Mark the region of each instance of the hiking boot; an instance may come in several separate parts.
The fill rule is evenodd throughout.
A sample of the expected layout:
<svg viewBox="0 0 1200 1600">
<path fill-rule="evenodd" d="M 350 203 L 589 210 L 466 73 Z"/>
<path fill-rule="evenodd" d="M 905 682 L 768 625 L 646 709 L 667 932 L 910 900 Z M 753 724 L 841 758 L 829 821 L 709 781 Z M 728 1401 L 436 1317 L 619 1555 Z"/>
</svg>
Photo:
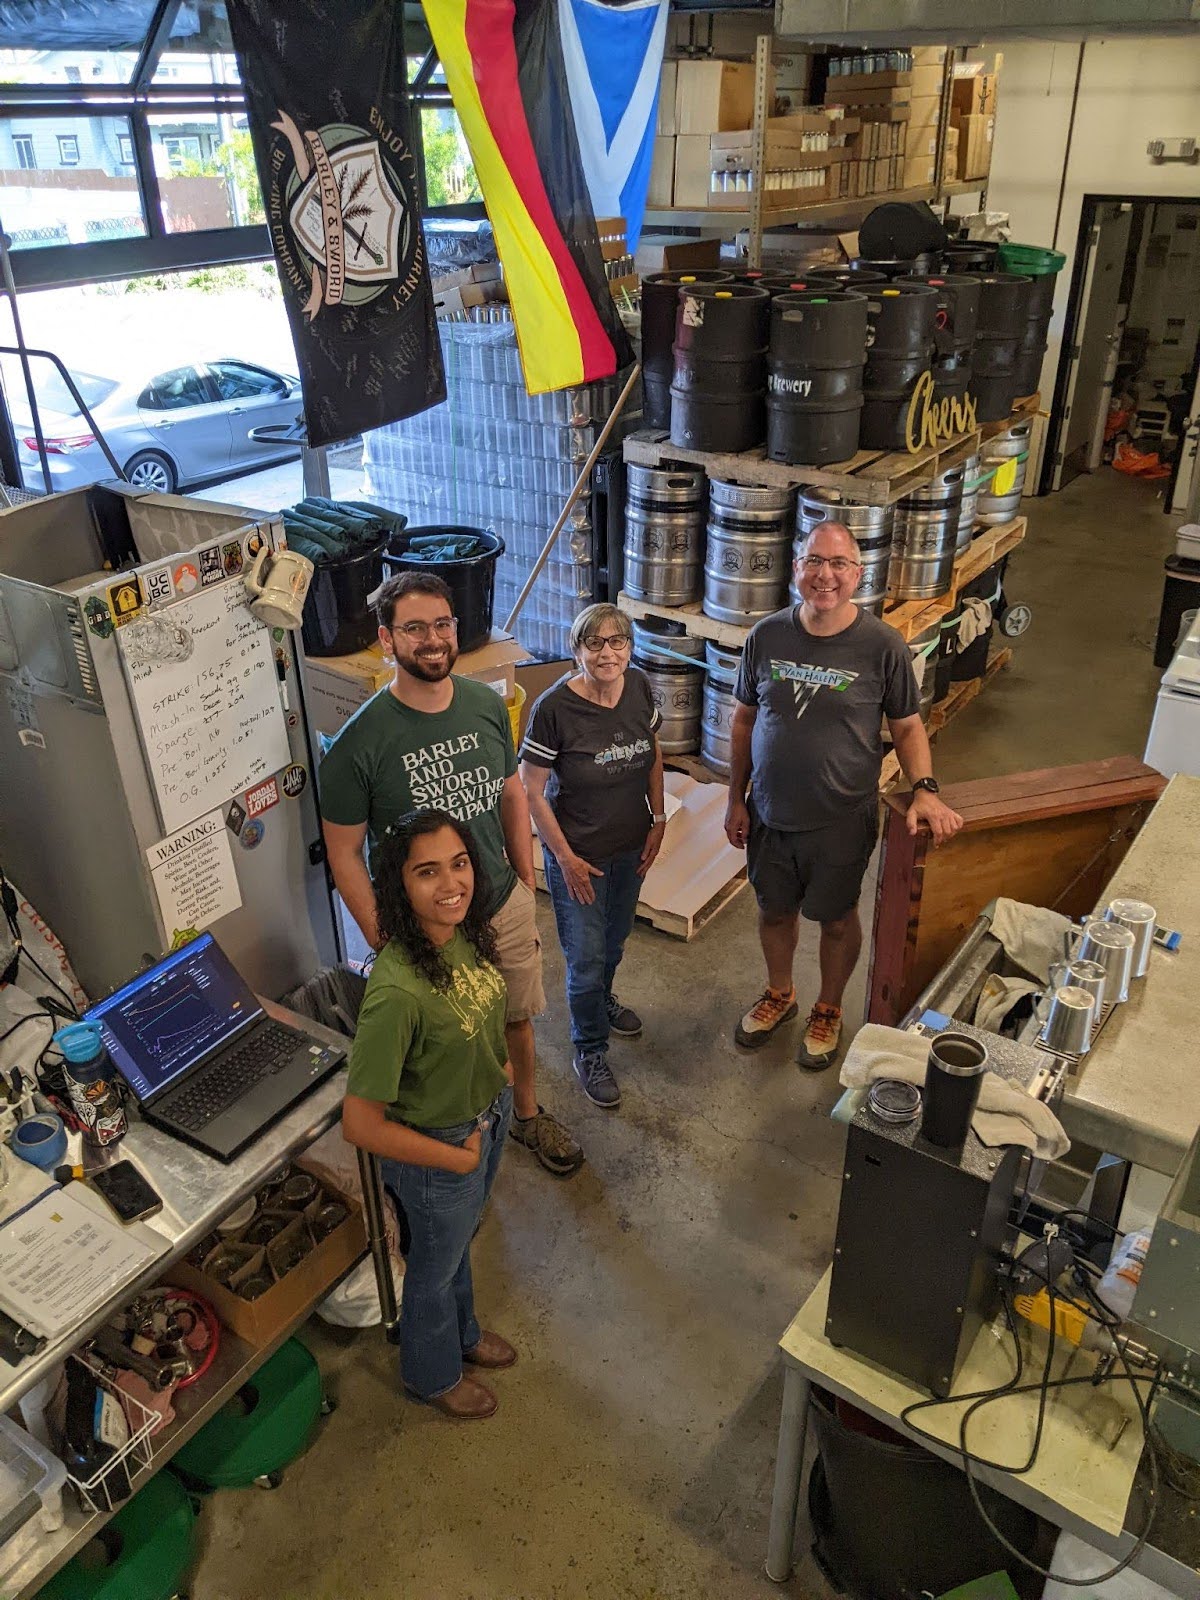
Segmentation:
<svg viewBox="0 0 1200 1600">
<path fill-rule="evenodd" d="M 619 1087 L 608 1065 L 606 1051 L 593 1049 L 576 1051 L 574 1057 L 574 1070 L 587 1097 L 593 1104 L 606 1109 L 614 1109 L 619 1106 L 621 1097 Z"/>
<path fill-rule="evenodd" d="M 609 993 L 606 998 L 606 1012 L 611 1034 L 626 1039 L 639 1037 L 643 1030 L 642 1019 L 630 1008 L 621 1004 L 615 995 Z"/>
<path fill-rule="evenodd" d="M 807 1020 L 805 1032 L 798 1054 L 798 1064 L 809 1071 L 821 1071 L 832 1065 L 839 1047 L 842 1025 L 842 1012 L 840 1008 L 817 1002 L 813 1007 Z"/>
<path fill-rule="evenodd" d="M 766 1043 L 780 1027 L 798 1015 L 798 1008 L 793 987 L 782 995 L 768 987 L 741 1019 L 735 1030 L 735 1041 L 744 1048 L 755 1049 Z"/>
<path fill-rule="evenodd" d="M 565 1126 L 539 1105 L 536 1115 L 521 1119 L 514 1113 L 510 1125 L 510 1136 L 535 1154 L 541 1165 L 556 1176 L 569 1177 L 579 1170 L 584 1160 L 582 1149 Z"/>
</svg>

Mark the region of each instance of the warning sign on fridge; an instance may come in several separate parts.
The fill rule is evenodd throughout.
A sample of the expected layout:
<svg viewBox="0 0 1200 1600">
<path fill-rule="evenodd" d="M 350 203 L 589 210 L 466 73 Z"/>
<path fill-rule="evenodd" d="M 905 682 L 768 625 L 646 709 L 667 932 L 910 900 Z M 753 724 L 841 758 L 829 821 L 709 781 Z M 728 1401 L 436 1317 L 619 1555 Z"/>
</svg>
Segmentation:
<svg viewBox="0 0 1200 1600">
<path fill-rule="evenodd" d="M 217 809 L 151 846 L 146 853 L 162 919 L 169 941 L 178 930 L 202 930 L 242 904 L 223 811 Z"/>
</svg>

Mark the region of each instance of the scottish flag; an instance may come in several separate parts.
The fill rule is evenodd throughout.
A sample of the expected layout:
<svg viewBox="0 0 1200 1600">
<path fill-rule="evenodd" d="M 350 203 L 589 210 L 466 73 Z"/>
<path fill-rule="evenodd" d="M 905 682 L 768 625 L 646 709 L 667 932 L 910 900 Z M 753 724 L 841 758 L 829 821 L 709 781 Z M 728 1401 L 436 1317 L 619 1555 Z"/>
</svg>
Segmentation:
<svg viewBox="0 0 1200 1600">
<path fill-rule="evenodd" d="M 581 156 L 595 215 L 625 217 L 630 251 L 635 249 L 640 236 L 649 182 L 659 87 L 668 16 L 668 0 L 629 0 L 622 4 L 590 0 L 558 0 L 560 38 Z"/>
</svg>

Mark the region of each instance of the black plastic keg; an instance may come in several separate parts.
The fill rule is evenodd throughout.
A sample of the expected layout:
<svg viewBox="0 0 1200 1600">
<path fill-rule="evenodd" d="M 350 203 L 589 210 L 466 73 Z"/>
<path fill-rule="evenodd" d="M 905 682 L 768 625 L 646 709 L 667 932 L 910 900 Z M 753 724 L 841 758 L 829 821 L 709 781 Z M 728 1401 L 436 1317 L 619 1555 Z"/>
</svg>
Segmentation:
<svg viewBox="0 0 1200 1600">
<path fill-rule="evenodd" d="M 670 429 L 671 444 L 688 449 L 739 452 L 761 444 L 765 434 L 766 362 L 771 296 L 761 287 L 731 282 L 727 284 L 698 284 L 681 287 L 676 322 Z"/>
<path fill-rule="evenodd" d="M 990 273 L 980 275 L 981 294 L 970 390 L 975 399 L 978 421 L 983 422 L 997 421 L 1009 416 L 1014 401 L 1022 391 L 1018 387 L 1018 354 L 1025 325 L 1032 280 L 1024 276 Z"/>
<path fill-rule="evenodd" d="M 946 398 L 962 399 L 967 392 L 972 372 L 972 355 L 981 292 L 978 278 L 961 274 L 915 276 L 894 280 L 898 283 L 920 283 L 936 289 L 938 302 L 933 371 L 934 398 L 939 401 Z"/>
<path fill-rule="evenodd" d="M 1030 278 L 1030 289 L 1026 317 L 1021 329 L 1014 382 L 1018 398 L 1036 392 L 1039 386 L 1057 280 L 1056 275 L 1043 275 Z"/>
<path fill-rule="evenodd" d="M 670 388 L 673 370 L 673 345 L 679 286 L 696 283 L 727 283 L 733 280 L 732 272 L 714 269 L 702 269 L 690 271 L 677 270 L 654 273 L 643 279 L 641 291 L 643 407 L 644 426 L 665 432 L 670 426 Z"/>
<path fill-rule="evenodd" d="M 772 273 L 764 273 L 757 281 L 758 286 L 767 290 L 773 298 L 781 294 L 803 292 L 811 286 L 805 273 L 790 274 Z"/>
<path fill-rule="evenodd" d="M 862 256 L 855 258 L 850 264 L 855 270 L 879 273 L 891 280 L 904 276 L 917 275 L 936 272 L 939 265 L 938 255 L 932 251 L 923 251 L 914 256 L 896 257 L 882 257 Z"/>
<path fill-rule="evenodd" d="M 974 274 L 995 272 L 997 268 L 997 255 L 999 247 L 996 242 L 959 240 L 947 242 L 940 251 L 944 268 L 948 272 Z"/>
<path fill-rule="evenodd" d="M 864 292 L 872 285 L 882 284 L 890 281 L 885 274 L 856 268 L 850 265 L 814 268 L 805 274 L 809 287 L 816 287 L 818 283 L 825 283 Z"/>
<path fill-rule="evenodd" d="M 863 402 L 862 381 L 867 332 L 867 301 L 862 295 L 821 289 L 777 296 L 772 305 L 768 359 L 767 398 L 767 457 L 773 461 L 816 466 L 848 460 L 858 449 L 859 421 Z"/>
<path fill-rule="evenodd" d="M 905 450 L 909 408 L 919 379 L 932 365 L 938 301 L 937 291 L 925 285 L 892 283 L 871 291 L 867 299 L 871 338 L 864 373 L 864 404 L 861 417 L 860 446 L 866 449 Z"/>
</svg>

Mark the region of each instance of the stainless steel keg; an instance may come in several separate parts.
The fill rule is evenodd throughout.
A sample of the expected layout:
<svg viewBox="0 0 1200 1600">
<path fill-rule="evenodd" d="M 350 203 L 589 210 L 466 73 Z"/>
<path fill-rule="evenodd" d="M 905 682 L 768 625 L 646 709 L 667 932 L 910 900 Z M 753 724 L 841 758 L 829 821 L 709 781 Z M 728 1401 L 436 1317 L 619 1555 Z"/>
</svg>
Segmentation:
<svg viewBox="0 0 1200 1600">
<path fill-rule="evenodd" d="M 981 473 L 985 472 L 990 476 L 978 495 L 977 520 L 987 525 L 996 526 L 1009 521 L 1019 515 L 1029 453 L 1032 419 L 1024 418 L 993 438 L 984 442 L 981 448 Z"/>
<path fill-rule="evenodd" d="M 739 484 L 715 479 L 710 481 L 710 501 L 704 574 L 703 612 L 719 620 L 739 624 L 750 623 L 780 608 L 785 603 L 791 557 L 793 490 Z"/>
<path fill-rule="evenodd" d="M 943 471 L 897 503 L 889 591 L 893 600 L 900 601 L 939 597 L 952 586 L 964 481 L 964 467 L 960 464 Z"/>
</svg>

